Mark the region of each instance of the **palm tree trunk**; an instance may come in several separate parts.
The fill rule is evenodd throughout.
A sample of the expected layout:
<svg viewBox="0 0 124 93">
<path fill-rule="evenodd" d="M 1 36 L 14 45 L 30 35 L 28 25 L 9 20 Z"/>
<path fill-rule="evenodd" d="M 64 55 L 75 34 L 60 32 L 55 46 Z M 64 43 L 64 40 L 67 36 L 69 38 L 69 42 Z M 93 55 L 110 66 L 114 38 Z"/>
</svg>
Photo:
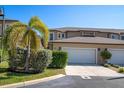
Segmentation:
<svg viewBox="0 0 124 93">
<path fill-rule="evenodd" d="M 27 52 L 25 65 L 24 67 L 26 73 L 27 72 L 29 71 L 29 65 L 30 53 L 30 42 L 29 45 L 27 47 Z"/>
</svg>

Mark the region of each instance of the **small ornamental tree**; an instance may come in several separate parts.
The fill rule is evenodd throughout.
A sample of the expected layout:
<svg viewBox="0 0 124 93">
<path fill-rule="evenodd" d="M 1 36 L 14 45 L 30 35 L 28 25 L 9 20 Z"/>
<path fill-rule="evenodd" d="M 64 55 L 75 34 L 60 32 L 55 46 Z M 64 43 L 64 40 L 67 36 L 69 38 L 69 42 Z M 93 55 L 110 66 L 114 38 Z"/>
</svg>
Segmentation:
<svg viewBox="0 0 124 93">
<path fill-rule="evenodd" d="M 103 50 L 103 52 L 102 50 L 100 54 L 105 64 L 106 63 L 108 62 L 106 61 L 112 57 L 112 54 L 107 50 Z"/>
<path fill-rule="evenodd" d="M 4 41 L 4 48 L 8 50 L 11 50 L 11 55 L 14 56 L 16 55 L 16 50 L 18 47 L 21 48 L 26 49 L 25 62 L 24 68 L 25 72 L 28 72 L 29 70 L 30 60 L 31 56 L 31 52 L 33 49 L 36 53 L 39 49 L 44 48 L 46 49 L 48 45 L 49 35 L 49 31 L 45 24 L 36 16 L 35 16 L 31 18 L 28 24 L 25 24 L 21 22 L 16 22 L 14 23 L 5 30 L 6 34 L 5 32 Z M 42 45 L 41 42 L 41 38 L 42 40 Z M 39 37 L 38 35 L 39 33 Z"/>
</svg>

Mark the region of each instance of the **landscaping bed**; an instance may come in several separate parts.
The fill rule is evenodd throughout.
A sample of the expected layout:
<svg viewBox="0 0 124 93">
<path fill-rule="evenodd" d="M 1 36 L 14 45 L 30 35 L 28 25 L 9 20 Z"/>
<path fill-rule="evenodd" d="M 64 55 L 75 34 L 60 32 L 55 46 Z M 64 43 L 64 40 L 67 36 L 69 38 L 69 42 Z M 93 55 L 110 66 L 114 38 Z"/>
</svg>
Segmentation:
<svg viewBox="0 0 124 93">
<path fill-rule="evenodd" d="M 124 67 L 122 66 L 109 63 L 104 64 L 104 67 L 106 67 L 110 69 L 120 73 L 124 73 Z"/>
<path fill-rule="evenodd" d="M 49 77 L 55 75 L 61 74 L 65 74 L 65 70 L 63 69 L 50 69 L 50 68 L 45 70 L 45 72 L 36 74 L 31 74 L 19 73 L 11 72 L 7 71 L 8 67 L 8 62 L 4 62 L 0 64 L 0 86 L 3 85 L 15 83 L 26 81 L 37 79 L 44 78 L 45 77 Z"/>
</svg>

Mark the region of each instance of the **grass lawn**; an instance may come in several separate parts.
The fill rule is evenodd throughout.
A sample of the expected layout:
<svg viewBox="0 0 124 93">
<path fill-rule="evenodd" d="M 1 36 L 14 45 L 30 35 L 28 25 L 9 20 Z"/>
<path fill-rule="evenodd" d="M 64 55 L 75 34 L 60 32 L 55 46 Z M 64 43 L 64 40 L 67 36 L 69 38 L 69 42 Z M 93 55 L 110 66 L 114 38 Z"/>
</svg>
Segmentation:
<svg viewBox="0 0 124 93">
<path fill-rule="evenodd" d="M 2 85 L 15 83 L 20 82 L 31 80 L 38 79 L 51 76 L 59 74 L 65 74 L 65 70 L 63 69 L 46 69 L 46 71 L 42 73 L 36 74 L 27 74 L 21 73 L 7 72 L 8 64 L 7 62 L 2 62 L 4 63 L 0 63 L 0 87 Z"/>
</svg>

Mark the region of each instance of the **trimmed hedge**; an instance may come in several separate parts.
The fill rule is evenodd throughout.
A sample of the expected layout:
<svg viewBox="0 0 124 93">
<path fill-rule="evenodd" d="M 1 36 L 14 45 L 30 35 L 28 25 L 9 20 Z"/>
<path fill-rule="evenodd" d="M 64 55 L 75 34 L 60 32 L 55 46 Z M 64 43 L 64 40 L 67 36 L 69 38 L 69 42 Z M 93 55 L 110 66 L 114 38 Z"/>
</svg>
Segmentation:
<svg viewBox="0 0 124 93">
<path fill-rule="evenodd" d="M 2 61 L 7 61 L 8 59 L 8 51 L 4 50 L 2 51 L 0 48 L 0 54 L 2 53 Z M 1 55 L 0 55 L 0 59 L 1 59 Z"/>
<path fill-rule="evenodd" d="M 43 49 L 44 50 L 40 50 L 36 52 L 31 51 L 30 59 L 29 64 L 29 72 L 26 72 L 27 73 L 38 73 L 43 72 L 52 61 L 52 52 L 51 50 Z M 26 54 L 27 50 L 26 50 L 19 48 L 15 51 L 17 53 L 14 55 L 13 56 L 10 50 L 9 53 L 9 67 L 10 71 L 19 72 L 25 72 L 24 70 L 24 67 L 26 58 Z"/>
<path fill-rule="evenodd" d="M 15 51 L 15 54 L 13 54 L 11 50 L 8 51 L 9 55 L 9 67 L 11 71 L 13 71 L 17 69 L 23 69 L 25 63 L 26 57 L 26 50 L 25 50 L 21 48 L 17 48 Z"/>
<path fill-rule="evenodd" d="M 49 66 L 49 68 L 65 68 L 67 64 L 68 60 L 67 61 L 68 57 L 67 52 L 61 51 L 53 51 L 52 53 L 53 57 L 52 62 Z"/>
<path fill-rule="evenodd" d="M 119 67 L 118 73 L 119 72 L 120 73 L 124 73 L 124 67 Z"/>
<path fill-rule="evenodd" d="M 31 65 L 32 69 L 33 67 L 34 72 L 37 72 L 35 73 L 39 72 L 43 72 L 48 66 L 52 61 L 52 51 L 50 50 L 41 50 L 39 51 L 35 54 L 32 53 L 30 61 Z"/>
<path fill-rule="evenodd" d="M 106 67 L 110 67 L 111 65 L 106 63 L 102 66 Z"/>
<path fill-rule="evenodd" d="M 115 64 L 112 64 L 110 65 L 116 68 L 119 68 L 120 66 Z"/>
</svg>

